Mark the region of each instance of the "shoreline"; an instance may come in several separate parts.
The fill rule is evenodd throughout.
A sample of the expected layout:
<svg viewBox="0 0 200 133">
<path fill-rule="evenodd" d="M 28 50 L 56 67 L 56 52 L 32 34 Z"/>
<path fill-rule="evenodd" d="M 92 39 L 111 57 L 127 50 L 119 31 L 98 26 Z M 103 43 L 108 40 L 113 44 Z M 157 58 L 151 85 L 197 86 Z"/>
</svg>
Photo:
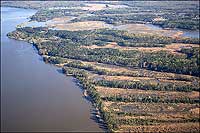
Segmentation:
<svg viewBox="0 0 200 133">
<path fill-rule="evenodd" d="M 91 104 L 95 111 L 95 112 L 99 112 L 100 109 L 97 107 L 97 103 L 95 103 L 94 99 L 88 94 L 87 90 L 88 89 L 83 87 L 83 84 L 81 84 L 81 80 L 80 80 L 73 75 L 69 75 L 63 72 L 63 71 L 62 69 L 62 74 L 66 75 L 64 76 L 69 76 L 75 78 L 76 81 L 72 81 L 76 83 L 76 84 L 80 89 L 80 90 L 82 93 L 83 98 L 87 100 Z M 43 60 L 43 62 L 47 63 L 59 68 L 63 68 L 63 66 L 59 66 L 59 64 L 55 64 L 51 63 L 45 61 L 44 58 L 46 57 L 48 58 L 53 56 L 49 56 L 40 52 L 40 48 L 39 50 L 38 45 L 31 40 L 22 39 L 20 38 L 16 38 L 11 36 L 10 37 L 8 33 L 7 36 L 7 37 L 11 39 L 15 39 L 14 40 L 26 42 L 30 44 L 36 48 L 37 50 L 37 54 L 41 56 Z M 107 124 L 106 123 L 101 116 L 103 114 L 99 113 L 95 114 L 96 113 L 90 113 L 90 114 L 95 116 L 95 122 L 99 125 L 101 129 L 107 132 L 108 130 Z M 87 91 L 86 92 L 84 95 L 83 91 Z M 86 93 L 87 95 L 87 96 L 85 95 Z"/>
</svg>

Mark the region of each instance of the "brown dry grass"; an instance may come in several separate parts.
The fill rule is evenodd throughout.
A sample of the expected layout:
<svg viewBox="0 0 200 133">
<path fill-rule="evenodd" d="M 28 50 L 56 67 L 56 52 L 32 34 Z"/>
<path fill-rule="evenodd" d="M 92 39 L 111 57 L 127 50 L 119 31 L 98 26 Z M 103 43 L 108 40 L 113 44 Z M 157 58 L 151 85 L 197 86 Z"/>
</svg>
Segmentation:
<svg viewBox="0 0 200 133">
<path fill-rule="evenodd" d="M 197 44 L 189 44 L 177 43 L 173 43 L 169 45 L 165 45 L 167 46 L 164 48 L 168 49 L 172 49 L 177 51 L 178 50 L 179 50 L 184 47 L 199 47 L 199 45 Z"/>
<path fill-rule="evenodd" d="M 117 119 L 147 119 L 162 120 L 168 121 L 175 120 L 182 120 L 194 118 L 197 118 L 198 116 L 194 114 L 189 113 L 185 113 L 176 112 L 172 113 L 153 113 L 149 115 L 151 116 L 133 116 L 135 115 L 131 116 L 118 116 Z"/>
<path fill-rule="evenodd" d="M 144 114 L 142 113 L 151 114 L 160 114 L 164 113 L 169 114 L 178 113 L 190 113 L 189 111 L 192 109 L 199 107 L 199 105 L 195 104 L 177 103 L 176 104 L 172 103 L 149 103 L 133 102 L 134 103 L 128 102 L 112 102 L 104 101 L 104 102 L 106 107 L 110 109 L 111 110 L 115 109 L 119 109 L 119 111 L 124 112 L 130 112 L 138 114 Z M 106 106 L 106 105 L 110 105 L 108 106 Z"/>
<path fill-rule="evenodd" d="M 106 28 L 110 27 L 106 24 L 104 23 L 106 22 L 98 21 L 86 21 L 84 22 L 80 22 L 68 23 L 62 22 L 64 23 L 58 22 L 60 23 L 51 23 L 50 22 L 49 27 L 53 27 L 58 29 L 61 30 L 77 31 L 82 30 L 90 30 L 97 29 Z"/>
<path fill-rule="evenodd" d="M 100 10 L 107 9 L 106 5 L 110 6 L 109 7 L 109 9 L 119 8 L 124 7 L 128 7 L 124 5 L 118 5 L 104 4 L 98 4 L 94 3 L 96 4 L 86 4 L 85 3 L 86 7 L 81 7 L 81 9 L 86 10 L 95 11 Z"/>
<path fill-rule="evenodd" d="M 195 91 L 189 92 L 183 92 L 167 91 L 169 92 L 165 91 L 161 91 L 149 90 L 130 89 L 113 88 L 104 87 L 100 86 L 97 86 L 95 87 L 102 97 L 118 95 L 126 96 L 127 95 L 137 95 L 141 94 L 149 96 L 153 95 L 156 96 L 163 97 L 168 96 L 170 98 L 180 98 L 187 97 L 192 99 L 196 99 L 199 98 L 199 92 Z"/>
<path fill-rule="evenodd" d="M 111 42 L 104 46 L 90 45 L 92 46 L 82 46 L 80 47 L 92 49 L 101 48 L 110 48 L 122 50 L 135 50 L 145 52 L 154 52 L 165 51 L 169 52 L 173 54 L 182 54 L 177 52 L 177 51 L 181 50 L 181 48 L 185 47 L 189 48 L 187 47 L 199 47 L 199 45 L 193 44 L 189 44 L 177 43 L 173 43 L 169 45 L 167 45 L 164 47 L 126 47 L 120 46 L 115 42 Z"/>
<path fill-rule="evenodd" d="M 106 5 L 104 4 L 86 4 L 86 7 L 80 7 L 84 10 L 88 10 L 93 11 L 102 10 L 106 8 Z"/>
<path fill-rule="evenodd" d="M 69 22 L 70 20 L 74 18 L 75 17 L 66 16 L 64 17 L 60 17 L 54 18 L 51 20 L 52 21 L 48 23 L 48 25 L 55 24 L 59 24 L 60 22 L 60 24 Z"/>
<path fill-rule="evenodd" d="M 71 19 L 71 17 L 57 17 L 59 18 L 54 18 L 51 20 L 56 22 L 59 21 L 57 22 L 67 21 Z"/>
<path fill-rule="evenodd" d="M 200 112 L 200 108 L 193 108 L 195 109 L 191 109 L 190 112 L 199 116 Z"/>
<path fill-rule="evenodd" d="M 136 77 L 122 76 L 104 76 L 104 79 L 109 80 L 121 80 L 134 81 L 148 80 L 152 80 L 155 78 L 143 77 Z"/>
<path fill-rule="evenodd" d="M 176 133 L 181 132 L 198 132 L 200 131 L 200 127 L 199 123 L 170 123 L 166 124 L 162 124 L 153 126 L 133 126 L 123 125 L 119 127 L 122 128 L 117 131 L 118 132 L 172 132 Z"/>
<path fill-rule="evenodd" d="M 112 81 L 113 80 L 117 80 L 117 81 L 121 80 L 126 81 L 124 80 L 129 81 L 148 81 L 146 82 L 150 81 L 152 83 L 157 84 L 158 82 L 161 83 L 173 83 L 177 85 L 190 85 L 193 83 L 189 81 L 186 81 L 175 80 L 163 79 L 156 78 L 146 77 L 138 77 L 122 76 L 108 76 L 106 75 L 102 77 L 106 80 Z"/>
<path fill-rule="evenodd" d="M 163 79 L 159 79 L 160 82 L 165 83 L 173 83 L 181 85 L 185 84 L 186 85 L 191 85 L 192 83 L 193 82 L 186 81 L 172 80 Z"/>
</svg>

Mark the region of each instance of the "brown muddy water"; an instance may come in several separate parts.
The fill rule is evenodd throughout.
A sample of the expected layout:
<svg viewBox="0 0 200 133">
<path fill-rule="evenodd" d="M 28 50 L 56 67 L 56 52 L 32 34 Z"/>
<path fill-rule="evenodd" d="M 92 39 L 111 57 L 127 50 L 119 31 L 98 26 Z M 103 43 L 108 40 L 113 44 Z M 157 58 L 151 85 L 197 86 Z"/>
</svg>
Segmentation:
<svg viewBox="0 0 200 133">
<path fill-rule="evenodd" d="M 23 22 L 28 21 L 27 17 L 34 14 L 36 11 L 34 10 L 4 7 L 1 7 L 1 78 L 1 117 L 2 115 L 1 123 L 2 131 L 71 131 L 104 131 L 103 126 L 97 123 L 94 116 L 94 110 L 90 102 L 83 98 L 81 90 L 74 81 L 73 77 L 67 77 L 63 74 L 59 72 L 60 69 L 49 64 L 45 64 L 42 60 L 42 57 L 38 55 L 36 49 L 31 45 L 22 41 L 19 41 L 7 38 L 6 34 L 11 31 L 15 30 L 15 26 Z"/>
</svg>

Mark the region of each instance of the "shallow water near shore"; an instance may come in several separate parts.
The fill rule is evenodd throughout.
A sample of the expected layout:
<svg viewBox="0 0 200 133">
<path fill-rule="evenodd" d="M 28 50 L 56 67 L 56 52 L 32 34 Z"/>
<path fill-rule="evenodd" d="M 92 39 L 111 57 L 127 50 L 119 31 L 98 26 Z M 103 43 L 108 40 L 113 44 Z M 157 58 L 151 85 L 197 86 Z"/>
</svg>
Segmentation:
<svg viewBox="0 0 200 133">
<path fill-rule="evenodd" d="M 2 98 L 1 96 L 2 118 L 2 131 L 99 131 L 97 132 L 104 131 L 96 121 L 93 113 L 93 108 L 90 102 L 83 98 L 82 92 L 79 86 L 74 82 L 74 78 L 65 76 L 65 75 L 59 72 L 60 68 L 54 66 L 43 62 L 42 57 L 37 54 L 37 50 L 32 45 L 22 41 L 19 41 L 7 38 L 6 34 L 11 31 L 15 30 L 16 25 L 29 20 L 26 18 L 34 14 L 36 10 L 13 8 L 5 7 L 1 7 L 1 23 L 2 27 L 1 32 L 1 59 L 2 63 L 1 70 L 2 68 L 1 78 L 2 82 L 1 87 Z"/>
</svg>

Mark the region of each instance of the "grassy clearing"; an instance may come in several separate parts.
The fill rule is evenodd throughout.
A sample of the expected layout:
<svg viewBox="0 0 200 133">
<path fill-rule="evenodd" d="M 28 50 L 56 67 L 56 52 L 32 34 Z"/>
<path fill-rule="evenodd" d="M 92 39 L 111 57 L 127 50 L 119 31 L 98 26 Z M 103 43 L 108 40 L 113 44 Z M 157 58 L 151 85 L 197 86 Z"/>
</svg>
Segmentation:
<svg viewBox="0 0 200 133">
<path fill-rule="evenodd" d="M 121 50 L 134 50 L 142 52 L 154 52 L 165 51 L 173 54 L 177 54 L 181 55 L 183 53 L 178 52 L 182 49 L 180 48 L 186 48 L 199 47 L 199 45 L 195 44 L 188 44 L 178 43 L 174 43 L 167 45 L 164 47 L 128 47 L 120 46 L 115 42 L 111 42 L 106 45 L 102 46 L 93 45 L 89 46 L 82 46 L 80 47 L 91 49 L 109 48 Z"/>
<path fill-rule="evenodd" d="M 133 126 L 123 125 L 119 126 L 121 127 L 121 129 L 117 131 L 119 132 L 128 132 L 126 131 L 135 132 L 199 132 L 199 127 L 200 129 L 199 123 L 168 123 L 170 124 L 165 124 L 150 126 Z"/>
<path fill-rule="evenodd" d="M 133 102 L 135 103 L 127 102 L 115 102 L 105 101 L 105 106 L 110 110 L 120 112 L 129 113 L 141 115 L 146 114 L 153 114 L 155 115 L 164 113 L 169 114 L 177 113 L 181 113 L 183 114 L 188 113 L 192 115 L 193 114 L 188 112 L 192 109 L 200 108 L 198 104 L 194 104 L 176 103 L 178 104 L 172 103 L 149 103 Z M 197 114 L 196 117 L 198 117 Z"/>
<path fill-rule="evenodd" d="M 49 25 L 47 26 L 55 28 L 59 30 L 67 30 L 72 31 L 87 30 L 100 29 L 105 28 L 109 28 L 109 25 L 107 24 L 104 23 L 106 22 L 98 21 L 93 21 L 79 22 L 71 23 L 67 23 L 65 19 L 61 21 L 58 22 L 60 23 L 55 22 L 53 23 L 49 23 Z M 61 19 L 63 18 L 59 18 L 59 20 Z"/>
<path fill-rule="evenodd" d="M 152 96 L 158 96 L 162 98 L 166 97 L 170 99 L 181 98 L 187 97 L 193 99 L 198 99 L 199 97 L 199 92 L 195 91 L 189 92 L 173 92 L 159 91 L 145 90 L 133 89 L 135 90 L 129 89 L 113 88 L 98 86 L 95 87 L 102 97 L 112 96 L 119 95 L 120 95 L 125 97 L 131 95 L 137 95 L 135 96 L 139 95 Z"/>
</svg>

